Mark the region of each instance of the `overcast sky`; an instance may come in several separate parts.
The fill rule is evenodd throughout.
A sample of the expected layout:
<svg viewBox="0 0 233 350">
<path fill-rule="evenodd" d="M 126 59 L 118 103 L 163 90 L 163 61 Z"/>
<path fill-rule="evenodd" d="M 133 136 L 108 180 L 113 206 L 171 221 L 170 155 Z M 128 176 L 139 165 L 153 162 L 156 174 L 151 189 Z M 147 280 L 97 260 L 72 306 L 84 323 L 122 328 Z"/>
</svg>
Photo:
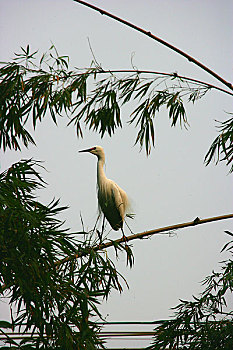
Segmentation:
<svg viewBox="0 0 233 350">
<path fill-rule="evenodd" d="M 149 157 L 137 146 L 133 147 L 136 135 L 134 127 L 127 124 L 112 137 L 106 136 L 102 139 L 96 134 L 86 130 L 82 140 L 76 138 L 74 127 L 66 127 L 67 120 L 65 115 L 56 128 L 48 115 L 37 129 L 35 135 L 37 147 L 22 148 L 22 152 L 1 152 L 1 170 L 8 168 L 12 163 L 24 158 L 33 158 L 43 160 L 47 171 L 43 175 L 49 186 L 38 194 L 42 202 L 47 203 L 54 197 L 61 197 L 61 204 L 68 204 L 70 208 L 63 217 L 67 219 L 67 226 L 76 231 L 81 228 L 80 211 L 87 229 L 93 228 L 97 213 L 96 182 L 96 158 L 88 154 L 79 154 L 78 150 L 96 145 L 104 147 L 106 155 L 106 175 L 114 180 L 128 193 L 136 218 L 129 223 L 134 233 L 192 220 L 197 217 L 202 218 L 232 213 L 232 180 L 224 164 L 205 167 L 203 163 L 204 157 L 211 143 L 217 134 L 215 120 L 226 120 L 226 112 L 232 112 L 232 97 L 218 91 L 212 91 L 195 105 L 187 105 L 189 129 L 171 128 L 166 110 L 162 110 L 156 118 L 156 146 Z M 15 53 L 28 44 L 33 49 L 43 53 L 54 43 L 60 55 L 69 55 L 71 67 L 88 67 L 93 59 L 88 43 L 89 39 L 96 58 L 104 69 L 132 69 L 131 58 L 138 69 L 172 72 L 202 80 L 223 87 L 220 83 L 199 68 L 162 45 L 135 31 L 70 0 L 2 0 L 0 6 L 0 61 L 10 61 Z M 178 304 L 179 299 L 189 299 L 202 290 L 199 282 L 214 269 L 218 269 L 218 262 L 227 258 L 227 254 L 220 254 L 220 250 L 228 238 L 223 230 L 232 230 L 232 220 L 228 220 L 178 231 L 175 236 L 154 236 L 150 239 L 133 242 L 135 261 L 133 269 L 126 268 L 123 256 L 117 264 L 131 286 L 120 295 L 115 291 L 101 309 L 107 321 L 149 321 L 168 318 L 172 313 L 169 309 Z M 233 81 L 232 62 L 233 57 L 232 44 L 232 24 L 233 2 L 229 0 L 189 0 L 156 0 L 152 1 L 92 0 L 90 2 L 151 32 L 190 54 L 229 81 Z M 127 119 L 135 105 L 129 104 L 122 111 L 123 121 Z M 7 315 L 7 305 L 1 305 L 0 310 L 0 320 Z M 118 232 L 111 232 L 110 237 L 117 238 L 122 235 Z"/>
</svg>

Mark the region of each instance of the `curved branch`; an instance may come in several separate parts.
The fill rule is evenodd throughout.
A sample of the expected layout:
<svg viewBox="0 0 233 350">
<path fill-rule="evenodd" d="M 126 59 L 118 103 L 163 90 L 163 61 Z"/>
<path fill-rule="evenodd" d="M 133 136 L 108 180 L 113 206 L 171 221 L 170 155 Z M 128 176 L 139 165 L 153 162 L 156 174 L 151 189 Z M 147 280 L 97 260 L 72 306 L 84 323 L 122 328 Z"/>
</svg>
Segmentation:
<svg viewBox="0 0 233 350">
<path fill-rule="evenodd" d="M 146 74 L 150 74 L 166 76 L 182 79 L 181 80 L 191 81 L 190 82 L 198 84 L 203 85 L 209 88 L 218 90 L 225 93 L 230 95 L 233 96 L 233 93 L 227 90 L 221 88 L 215 85 L 210 84 L 206 82 L 192 78 L 180 75 L 176 73 L 170 73 L 154 71 L 146 70 L 123 69 L 122 69 L 116 69 L 112 70 L 106 70 L 94 71 L 92 74 L 96 74 L 117 73 L 129 73 Z M 90 74 L 92 73 L 90 71 L 89 74 Z"/>
<path fill-rule="evenodd" d="M 211 222 L 229 219 L 233 219 L 233 214 L 229 214 L 225 215 L 214 217 L 207 218 L 203 219 L 195 218 L 193 221 L 184 223 L 177 224 L 160 228 L 135 234 L 128 236 L 126 236 L 127 242 L 130 241 L 137 239 L 144 239 L 156 234 L 166 233 L 168 234 L 175 230 L 198 225 Z M 103 243 L 99 245 L 92 248 L 96 251 L 101 250 L 108 248 L 117 244 L 125 242 L 125 238 L 123 236 L 122 238 L 112 241 L 107 242 L 109 243 Z M 78 253 L 71 256 L 65 258 L 54 263 L 58 266 L 69 261 L 71 261 L 85 255 L 88 253 L 82 254 L 84 253 L 80 254 Z"/>
<path fill-rule="evenodd" d="M 177 78 L 179 79 L 188 81 L 192 83 L 203 85 L 209 88 L 221 91 L 222 92 L 230 95 L 233 96 L 233 92 L 224 89 L 212 84 L 208 83 L 204 81 L 180 75 L 175 72 L 171 73 L 163 72 L 148 70 L 128 69 L 119 69 L 107 70 L 103 69 L 99 70 L 94 70 L 92 71 L 88 68 L 83 68 L 88 70 L 84 73 L 80 74 L 84 74 L 88 73 L 89 75 L 94 74 L 92 75 L 99 74 L 104 74 L 125 73 L 145 74 L 149 74 L 165 76 L 173 78 Z M 32 69 L 31 68 L 27 70 L 32 73 L 38 73 L 38 70 Z M 78 75 L 75 73 L 70 75 L 68 76 L 70 77 Z M 62 79 L 61 77 L 58 79 L 63 80 L 67 79 L 67 77 L 63 77 Z"/>
<path fill-rule="evenodd" d="M 229 82 L 228 82 L 209 68 L 186 53 L 178 48 L 174 46 L 162 39 L 154 35 L 149 31 L 147 31 L 127 21 L 108 12 L 102 9 L 88 3 L 84 1 L 78 0 L 72 0 L 90 8 L 101 13 L 103 15 L 105 15 L 134 29 L 140 32 L 165 46 L 176 52 L 186 58 L 191 62 L 195 64 L 208 73 L 213 76 L 218 80 L 225 85 L 230 89 L 233 90 L 233 85 Z"/>
</svg>

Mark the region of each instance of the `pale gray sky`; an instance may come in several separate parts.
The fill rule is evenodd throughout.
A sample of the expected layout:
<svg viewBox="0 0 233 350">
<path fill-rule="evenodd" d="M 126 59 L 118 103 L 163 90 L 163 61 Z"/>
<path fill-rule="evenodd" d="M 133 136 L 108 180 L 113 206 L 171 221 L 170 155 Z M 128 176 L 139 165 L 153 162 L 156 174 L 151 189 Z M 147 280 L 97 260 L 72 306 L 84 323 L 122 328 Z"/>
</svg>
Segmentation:
<svg viewBox="0 0 233 350">
<path fill-rule="evenodd" d="M 135 233 L 159 227 L 193 220 L 197 216 L 202 218 L 232 213 L 232 193 L 231 178 L 227 173 L 227 168 L 223 165 L 204 167 L 203 162 L 204 156 L 216 135 L 215 119 L 223 120 L 227 117 L 224 111 L 232 112 L 232 97 L 214 90 L 196 104 L 187 106 L 190 127 L 188 131 L 170 127 L 166 110 L 162 110 L 156 121 L 156 147 L 148 159 L 143 151 L 139 154 L 139 147 L 133 147 L 136 134 L 134 128 L 125 123 L 123 130 L 118 130 L 112 138 L 106 136 L 102 139 L 96 134 L 86 130 L 83 141 L 76 138 L 74 127 L 65 127 L 67 121 L 65 117 L 55 127 L 48 116 L 35 132 L 37 147 L 32 146 L 19 152 L 1 152 L 1 171 L 20 159 L 33 157 L 44 161 L 48 171 L 44 176 L 49 185 L 47 190 L 39 193 L 41 200 L 47 203 L 54 197 L 60 197 L 62 204 L 67 204 L 71 207 L 63 217 L 67 219 L 67 225 L 74 230 L 79 230 L 81 226 L 79 215 L 81 211 L 86 227 L 91 228 L 95 222 L 97 210 L 96 187 L 96 158 L 87 154 L 78 154 L 78 150 L 98 144 L 104 147 L 106 155 L 106 174 L 120 185 L 129 194 L 136 217 L 130 224 Z M 2 0 L 0 6 L 0 61 L 7 61 L 13 58 L 13 54 L 29 43 L 33 51 L 39 49 L 41 54 L 49 48 L 52 40 L 61 55 L 69 55 L 71 66 L 87 67 L 92 59 L 88 43 L 88 37 L 97 59 L 105 69 L 131 69 L 131 55 L 136 68 L 178 73 L 222 86 L 216 80 L 177 54 L 137 32 L 70 0 Z M 191 299 L 192 295 L 201 291 L 200 281 L 214 269 L 228 255 L 219 253 L 227 238 L 223 230 L 231 230 L 233 223 L 229 220 L 179 231 L 175 237 L 160 236 L 134 242 L 135 265 L 132 270 L 126 268 L 123 256 L 117 264 L 131 286 L 120 295 L 114 292 L 101 308 L 108 321 L 148 321 L 168 318 L 171 313 L 169 309 L 178 303 L 180 299 Z M 233 3 L 229 0 L 197 0 L 193 1 L 177 0 L 155 1 L 92 0 L 91 3 L 128 20 L 177 46 L 205 64 L 229 81 L 233 81 L 232 62 L 232 23 Z M 124 121 L 133 110 L 133 104 L 125 106 L 121 113 Z M 7 313 L 7 306 L 1 306 L 0 319 Z M 111 238 L 120 237 L 120 233 L 112 232 Z"/>
</svg>

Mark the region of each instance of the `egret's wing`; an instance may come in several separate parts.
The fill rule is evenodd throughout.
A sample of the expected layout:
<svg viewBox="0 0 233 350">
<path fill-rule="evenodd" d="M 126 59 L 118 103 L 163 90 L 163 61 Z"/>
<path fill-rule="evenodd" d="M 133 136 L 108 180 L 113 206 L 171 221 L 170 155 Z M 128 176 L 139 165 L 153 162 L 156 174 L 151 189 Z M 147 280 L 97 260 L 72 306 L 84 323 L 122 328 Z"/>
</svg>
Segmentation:
<svg viewBox="0 0 233 350">
<path fill-rule="evenodd" d="M 126 210 L 129 206 L 129 201 L 127 195 L 124 190 L 121 189 L 118 185 L 114 183 L 115 186 L 113 186 L 113 194 L 116 206 L 118 209 L 122 218 L 123 219 L 124 219 Z"/>
<path fill-rule="evenodd" d="M 125 211 L 125 207 L 123 198 L 121 194 L 120 188 L 114 183 L 112 187 L 112 197 L 115 204 L 115 207 L 116 209 L 119 213 L 123 221 L 124 219 Z"/>
<path fill-rule="evenodd" d="M 107 179 L 103 186 L 98 188 L 98 198 L 99 206 L 101 210 L 110 224 L 113 229 L 116 230 L 120 229 L 123 225 L 125 215 L 125 211 L 128 205 L 128 199 L 126 194 L 113 180 Z"/>
<path fill-rule="evenodd" d="M 114 230 L 118 230 L 119 229 L 123 226 L 124 214 L 124 207 L 121 195 L 119 190 L 116 184 L 112 181 L 110 182 L 109 183 L 109 188 L 108 195 L 106 199 L 105 208 L 104 206 L 103 211 L 107 219 Z"/>
</svg>

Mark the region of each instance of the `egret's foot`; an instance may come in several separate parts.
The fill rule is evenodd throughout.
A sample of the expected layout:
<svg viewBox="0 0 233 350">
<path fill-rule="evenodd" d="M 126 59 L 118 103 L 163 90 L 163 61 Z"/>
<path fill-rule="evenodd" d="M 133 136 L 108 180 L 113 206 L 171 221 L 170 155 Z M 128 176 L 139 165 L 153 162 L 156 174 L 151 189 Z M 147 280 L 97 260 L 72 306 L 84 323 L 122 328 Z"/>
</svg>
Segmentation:
<svg viewBox="0 0 233 350">
<path fill-rule="evenodd" d="M 126 237 L 124 233 L 123 234 L 122 238 L 125 243 L 129 242 L 128 241 L 127 235 Z"/>
</svg>

